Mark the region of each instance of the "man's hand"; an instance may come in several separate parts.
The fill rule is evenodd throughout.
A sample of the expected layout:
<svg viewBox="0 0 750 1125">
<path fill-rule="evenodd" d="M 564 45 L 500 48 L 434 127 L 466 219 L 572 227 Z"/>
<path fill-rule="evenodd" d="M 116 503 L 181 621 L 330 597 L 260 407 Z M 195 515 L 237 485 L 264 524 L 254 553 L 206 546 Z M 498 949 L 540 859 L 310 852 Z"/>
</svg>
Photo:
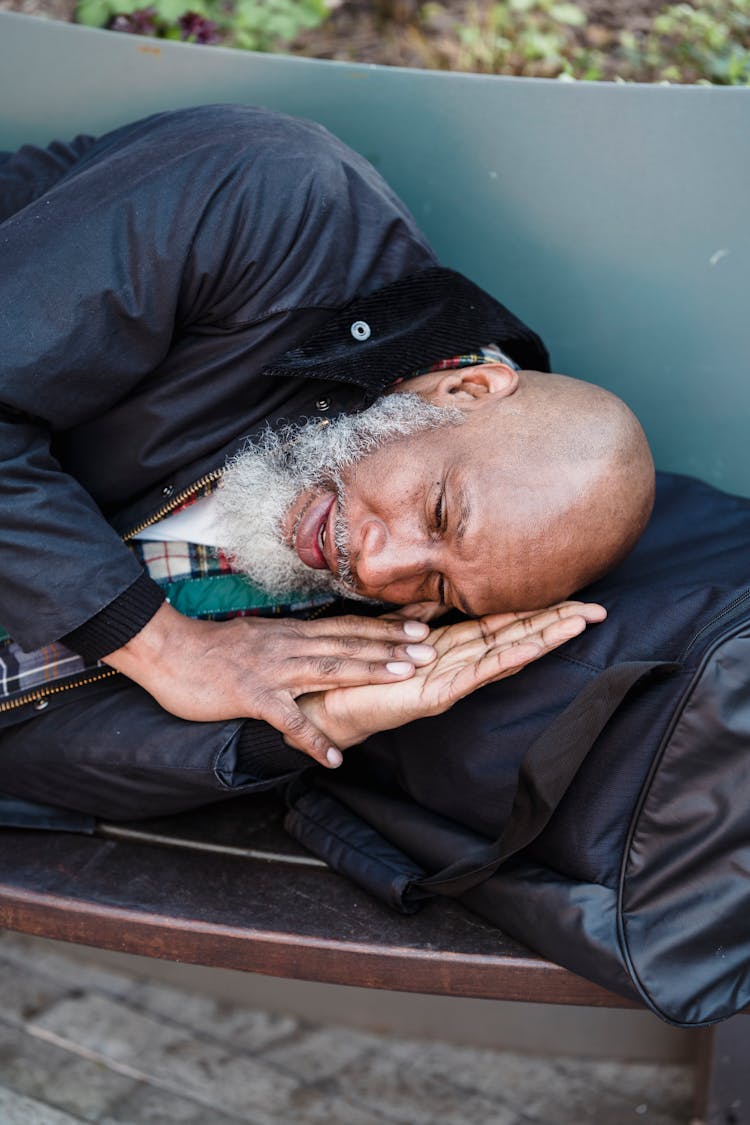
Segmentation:
<svg viewBox="0 0 750 1125">
<path fill-rule="evenodd" d="M 310 621 L 291 619 L 236 618 L 222 623 L 188 619 L 165 603 L 143 629 L 122 648 L 106 656 L 104 661 L 141 685 L 170 713 L 189 720 L 204 721 L 254 717 L 269 722 L 296 746 L 326 766 L 340 765 L 341 757 L 334 741 L 297 707 L 296 696 L 338 687 L 392 684 L 413 675 L 416 665 L 435 660 L 435 649 L 423 643 L 430 630 L 420 622 L 351 616 Z"/>
<path fill-rule="evenodd" d="M 568 602 L 540 611 L 489 616 L 434 629 L 428 638 L 438 652 L 437 660 L 416 670 L 416 674 L 405 682 L 336 689 L 305 696 L 298 700 L 299 708 L 339 746 L 345 748 L 362 741 L 374 732 L 394 728 L 417 719 L 442 713 L 459 700 L 478 688 L 516 673 L 530 662 L 539 658 L 582 632 L 588 624 L 604 620 L 607 612 L 601 605 Z"/>
</svg>

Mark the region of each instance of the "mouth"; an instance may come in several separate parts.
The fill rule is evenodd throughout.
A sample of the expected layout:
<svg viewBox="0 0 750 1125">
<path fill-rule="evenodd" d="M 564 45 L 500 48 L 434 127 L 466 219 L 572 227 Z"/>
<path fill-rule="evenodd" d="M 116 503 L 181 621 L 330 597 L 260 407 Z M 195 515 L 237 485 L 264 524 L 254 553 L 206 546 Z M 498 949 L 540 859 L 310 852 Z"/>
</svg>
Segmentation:
<svg viewBox="0 0 750 1125">
<path fill-rule="evenodd" d="M 320 570 L 327 569 L 336 574 L 336 553 L 333 530 L 334 522 L 334 512 L 336 497 L 334 493 L 326 492 L 313 498 L 301 515 L 294 534 L 294 546 L 301 563 L 313 569 Z"/>
</svg>

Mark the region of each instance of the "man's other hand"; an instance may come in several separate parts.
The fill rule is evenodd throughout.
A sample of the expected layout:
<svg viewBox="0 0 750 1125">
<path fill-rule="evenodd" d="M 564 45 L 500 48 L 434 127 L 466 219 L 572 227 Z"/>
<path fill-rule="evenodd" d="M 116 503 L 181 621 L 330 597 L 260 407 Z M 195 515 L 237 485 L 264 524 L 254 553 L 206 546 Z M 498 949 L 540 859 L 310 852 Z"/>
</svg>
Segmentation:
<svg viewBox="0 0 750 1125">
<path fill-rule="evenodd" d="M 589 624 L 605 620 L 607 610 L 594 603 L 565 602 L 541 611 L 493 615 L 433 629 L 429 637 L 438 654 L 434 662 L 418 668 L 413 676 L 404 682 L 335 689 L 306 696 L 298 700 L 299 708 L 339 746 L 345 748 L 360 742 L 372 734 L 446 711 L 459 700 L 482 686 L 514 674 L 582 632 Z"/>
<path fill-rule="evenodd" d="M 298 708 L 296 697 L 358 685 L 392 685 L 413 676 L 417 667 L 433 661 L 436 655 L 432 642 L 424 643 L 430 630 L 421 622 L 351 616 L 308 621 L 292 619 L 236 618 L 222 623 L 189 619 L 164 603 L 149 623 L 124 646 L 104 658 L 105 662 L 144 687 L 164 709 L 181 718 L 197 721 L 255 718 L 265 720 L 281 732 L 290 743 L 327 767 L 341 764 L 341 755 L 334 739 Z"/>
</svg>

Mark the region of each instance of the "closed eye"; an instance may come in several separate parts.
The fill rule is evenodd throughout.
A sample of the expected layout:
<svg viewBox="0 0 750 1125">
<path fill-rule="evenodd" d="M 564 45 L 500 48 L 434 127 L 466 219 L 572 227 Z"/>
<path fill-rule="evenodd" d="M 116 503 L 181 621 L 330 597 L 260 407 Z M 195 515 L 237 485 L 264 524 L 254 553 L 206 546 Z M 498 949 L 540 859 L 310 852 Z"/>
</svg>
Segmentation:
<svg viewBox="0 0 750 1125">
<path fill-rule="evenodd" d="M 444 487 L 441 487 L 439 493 L 435 507 L 434 513 L 435 527 L 438 531 L 442 530 L 445 522 L 445 492 Z"/>
</svg>

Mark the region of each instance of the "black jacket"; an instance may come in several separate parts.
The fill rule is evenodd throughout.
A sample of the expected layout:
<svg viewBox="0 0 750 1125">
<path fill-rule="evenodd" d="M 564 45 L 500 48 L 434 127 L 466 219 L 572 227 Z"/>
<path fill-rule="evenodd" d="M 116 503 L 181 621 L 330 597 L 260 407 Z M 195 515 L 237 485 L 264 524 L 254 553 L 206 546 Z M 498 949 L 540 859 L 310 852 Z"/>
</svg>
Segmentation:
<svg viewBox="0 0 750 1125">
<path fill-rule="evenodd" d="M 125 644 L 156 612 L 162 593 L 142 572 L 121 537 L 213 470 L 265 423 L 361 408 L 395 378 L 449 355 L 497 341 L 521 366 L 547 369 L 547 354 L 539 339 L 499 303 L 458 274 L 441 268 L 407 210 L 370 165 L 318 125 L 256 108 L 202 107 L 151 117 L 97 139 L 84 137 L 43 150 L 27 147 L 0 162 L 0 298 L 1 624 L 28 650 L 58 638 L 93 657 Z M 368 337 L 350 329 L 358 320 L 367 323 Z"/>
</svg>

